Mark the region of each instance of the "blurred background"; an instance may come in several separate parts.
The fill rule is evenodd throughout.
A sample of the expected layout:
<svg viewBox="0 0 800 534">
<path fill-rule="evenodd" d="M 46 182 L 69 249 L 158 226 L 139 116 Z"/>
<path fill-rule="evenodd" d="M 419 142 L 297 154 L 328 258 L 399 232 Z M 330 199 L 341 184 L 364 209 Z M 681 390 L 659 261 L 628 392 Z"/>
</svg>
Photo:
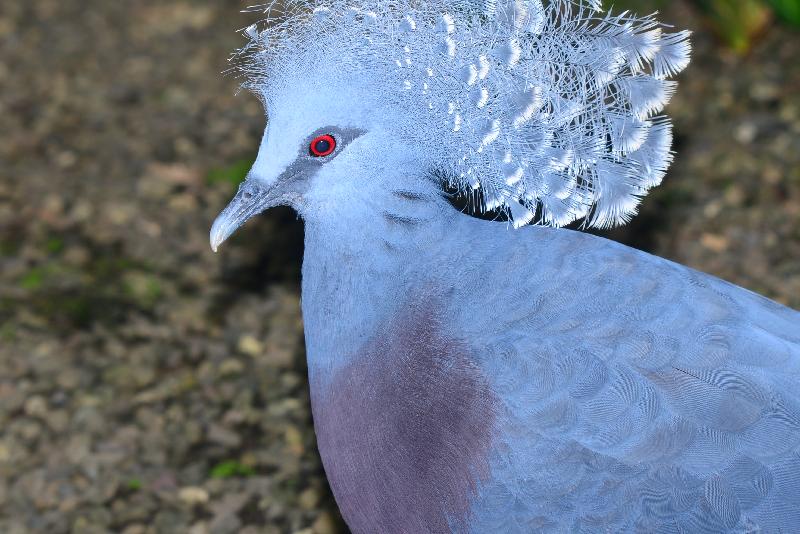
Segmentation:
<svg viewBox="0 0 800 534">
<path fill-rule="evenodd" d="M 318 460 L 310 418 L 298 293 L 303 229 L 291 210 L 276 210 L 251 222 L 215 255 L 206 240 L 211 221 L 227 202 L 255 156 L 264 123 L 260 103 L 248 93 L 237 94 L 237 80 L 222 75 L 229 53 L 244 41 L 235 31 L 255 21 L 240 0 L 141 0 L 133 3 L 99 0 L 37 0 L 33 2 L 4 2 L 0 10 L 0 533 L 285 533 L 324 534 L 344 532 Z M 694 30 L 694 58 L 668 111 L 675 121 L 677 159 L 665 182 L 646 199 L 634 224 L 608 234 L 613 238 L 716 275 L 800 309 L 800 0 L 672 0 L 617 3 L 641 13 L 660 9 L 662 21 Z"/>
</svg>

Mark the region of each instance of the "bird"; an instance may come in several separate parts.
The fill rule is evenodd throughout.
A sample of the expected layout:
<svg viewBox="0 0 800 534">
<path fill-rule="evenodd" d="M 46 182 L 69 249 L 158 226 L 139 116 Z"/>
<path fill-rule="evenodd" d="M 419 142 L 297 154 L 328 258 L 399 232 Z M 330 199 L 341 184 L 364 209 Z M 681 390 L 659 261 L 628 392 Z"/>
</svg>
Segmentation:
<svg viewBox="0 0 800 534">
<path fill-rule="evenodd" d="M 209 236 L 213 251 L 247 220 L 276 205 L 293 207 L 305 223 L 301 298 L 314 429 L 325 472 L 344 520 L 354 533 L 699 532 L 790 532 L 800 530 L 800 312 L 712 276 L 583 231 L 627 224 L 648 192 L 662 181 L 673 158 L 671 123 L 662 112 L 676 89 L 674 77 L 690 64 L 690 36 L 647 16 L 604 10 L 599 0 L 322 0 L 285 0 L 252 8 L 266 16 L 242 31 L 246 43 L 232 54 L 232 69 L 266 107 L 266 127 L 256 160 L 235 196 L 214 222 Z"/>
</svg>

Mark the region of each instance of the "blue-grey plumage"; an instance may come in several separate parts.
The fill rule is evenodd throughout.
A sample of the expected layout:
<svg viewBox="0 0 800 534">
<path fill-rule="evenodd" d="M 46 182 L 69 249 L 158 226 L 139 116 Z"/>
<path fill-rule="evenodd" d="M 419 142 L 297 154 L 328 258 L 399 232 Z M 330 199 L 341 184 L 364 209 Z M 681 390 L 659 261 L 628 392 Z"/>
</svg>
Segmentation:
<svg viewBox="0 0 800 534">
<path fill-rule="evenodd" d="M 578 531 L 791 531 L 800 524 L 800 313 L 710 276 L 598 237 L 562 229 L 531 227 L 516 231 L 455 212 L 446 202 L 433 202 L 439 223 L 394 228 L 388 220 L 346 242 L 347 220 L 335 234 L 342 246 L 333 254 L 326 245 L 335 236 L 309 220 L 303 276 L 303 303 L 316 426 L 329 478 L 351 528 L 358 532 L 437 532 L 436 512 L 449 519 L 453 531 L 489 532 Z M 417 430 L 423 434 L 452 420 L 427 420 L 431 412 L 463 417 L 456 409 L 403 406 L 417 418 L 399 436 L 387 431 L 398 395 L 428 398 L 431 387 L 449 392 L 444 404 L 473 406 L 485 425 L 457 425 L 444 442 L 403 442 Z M 389 393 L 377 380 L 349 382 L 348 374 L 372 378 L 374 370 L 431 359 L 454 371 L 422 385 L 407 377 Z M 408 451 L 388 465 L 380 462 L 394 446 L 406 451 L 433 445 L 453 448 L 449 457 L 388 489 L 381 486 L 419 453 Z M 434 355 L 425 354 L 430 344 L 376 352 L 363 349 L 376 343 L 429 337 L 431 327 L 475 367 L 467 378 L 455 369 L 466 364 L 438 344 Z M 469 504 L 462 524 L 464 509 L 436 498 L 439 492 L 463 491 Z M 362 443 L 352 437 L 374 425 L 379 436 Z M 363 492 L 385 500 L 364 510 Z M 338 431 L 355 451 L 328 437 Z M 455 468 L 465 479 L 453 482 L 448 474 Z M 382 443 L 380 436 L 392 435 L 392 444 Z M 395 505 L 396 518 L 384 510 Z M 471 397 L 476 387 L 484 399 Z M 473 390 L 461 390 L 465 379 Z M 351 417 L 364 419 L 354 427 Z"/>
<path fill-rule="evenodd" d="M 211 244 L 215 248 L 248 218 L 278 203 L 295 207 L 306 223 L 302 300 L 314 422 L 325 469 L 344 518 L 356 533 L 588 531 L 785 532 L 800 529 L 800 314 L 722 280 L 598 237 L 561 228 L 525 225 L 537 211 L 544 215 L 537 222 L 558 226 L 580 217 L 597 226 L 626 222 L 644 193 L 661 179 L 670 158 L 667 122 L 652 120 L 673 88 L 663 80 L 688 62 L 684 33 L 663 36 L 653 20 L 620 17 L 595 20 L 596 2 L 491 2 L 493 12 L 472 18 L 473 1 L 399 2 L 381 11 L 379 2 L 365 1 L 361 11 L 333 1 L 308 13 L 287 11 L 314 30 L 345 36 L 352 27 L 383 25 L 392 31 L 367 35 L 367 45 L 342 40 L 345 56 L 341 63 L 320 64 L 293 21 L 278 27 L 280 57 L 251 85 L 268 104 L 269 120 L 257 161 L 235 198 L 212 226 Z M 475 52 L 476 59 L 436 86 L 454 102 L 426 115 L 418 136 L 411 135 L 409 119 L 418 119 L 404 83 L 393 97 L 387 88 L 413 63 L 415 37 L 429 44 L 444 38 L 438 70 Z M 453 208 L 442 191 L 443 175 L 450 185 L 478 196 L 480 204 L 506 210 L 514 225 L 475 219 Z M 470 35 L 514 36 L 489 57 L 454 41 L 460 23 Z M 372 52 L 397 45 L 409 59 L 377 77 L 373 71 L 391 56 Z M 523 81 L 526 88 L 505 107 L 498 89 Z M 543 67 L 532 59 L 545 50 L 566 64 Z M 260 47 L 272 39 L 250 27 L 247 32 Z M 493 91 L 474 91 L 479 79 L 493 81 Z M 469 105 L 497 119 L 470 118 Z M 511 72 L 520 65 L 528 70 L 518 79 Z M 422 103 L 432 100 L 426 88 L 419 93 Z M 426 42 L 424 23 L 435 36 Z"/>
</svg>

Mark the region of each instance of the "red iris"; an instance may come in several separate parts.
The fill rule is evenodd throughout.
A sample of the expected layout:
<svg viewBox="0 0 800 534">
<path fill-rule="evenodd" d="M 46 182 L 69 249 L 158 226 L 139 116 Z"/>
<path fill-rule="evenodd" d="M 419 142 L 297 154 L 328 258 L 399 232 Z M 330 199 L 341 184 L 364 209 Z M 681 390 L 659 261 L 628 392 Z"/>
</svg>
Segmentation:
<svg viewBox="0 0 800 534">
<path fill-rule="evenodd" d="M 330 155 L 335 149 L 336 145 L 336 141 L 331 135 L 325 134 L 317 137 L 312 140 L 309 147 L 311 155 L 318 157 L 324 157 Z"/>
</svg>

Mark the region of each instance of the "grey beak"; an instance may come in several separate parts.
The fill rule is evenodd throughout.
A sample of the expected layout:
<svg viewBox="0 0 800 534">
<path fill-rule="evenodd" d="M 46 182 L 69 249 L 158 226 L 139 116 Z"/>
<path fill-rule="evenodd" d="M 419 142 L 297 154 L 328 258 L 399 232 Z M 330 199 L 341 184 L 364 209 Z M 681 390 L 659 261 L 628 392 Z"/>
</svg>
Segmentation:
<svg viewBox="0 0 800 534">
<path fill-rule="evenodd" d="M 210 233 L 210 244 L 212 249 L 215 253 L 219 246 L 242 225 L 248 220 L 269 208 L 278 205 L 279 199 L 275 187 L 263 183 L 259 180 L 249 176 L 245 181 L 240 184 L 238 192 L 228 205 L 218 216 L 213 223 Z"/>
</svg>

